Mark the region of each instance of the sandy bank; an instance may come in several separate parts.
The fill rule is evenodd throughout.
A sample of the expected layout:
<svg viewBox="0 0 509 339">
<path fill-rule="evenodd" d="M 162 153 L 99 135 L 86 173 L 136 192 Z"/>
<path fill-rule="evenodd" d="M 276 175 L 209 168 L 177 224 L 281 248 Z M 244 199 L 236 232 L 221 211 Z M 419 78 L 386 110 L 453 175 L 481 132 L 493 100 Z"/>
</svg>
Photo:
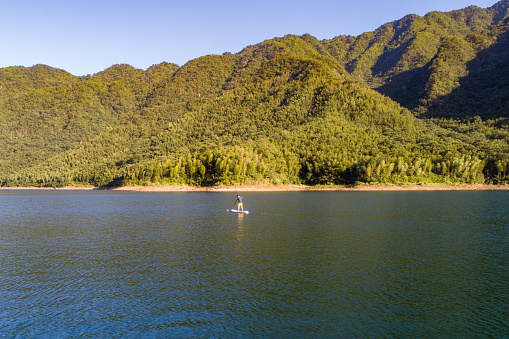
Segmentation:
<svg viewBox="0 0 509 339">
<path fill-rule="evenodd" d="M 130 186 L 115 188 L 112 190 L 145 191 L 199 191 L 226 192 L 275 191 L 406 191 L 427 191 L 450 190 L 509 190 L 509 185 L 420 185 L 406 185 L 402 186 L 394 185 L 365 185 L 352 187 L 340 186 L 318 186 L 296 185 L 268 186 L 226 186 L 200 187 L 171 185 L 169 186 Z"/>
<path fill-rule="evenodd" d="M 265 191 L 269 192 L 278 191 L 433 191 L 456 190 L 509 190 L 509 185 L 490 185 L 477 184 L 473 185 L 364 185 L 351 187 L 343 186 L 318 186 L 296 185 L 266 186 L 257 186 L 253 185 L 239 186 L 225 186 L 199 187 L 183 185 L 151 186 L 130 186 L 111 188 L 77 187 L 66 187 L 50 188 L 46 187 L 42 188 L 38 187 L 0 187 L 0 190 L 30 190 L 34 189 L 41 190 L 110 190 L 129 191 L 152 192 L 197 192 L 201 191 L 218 192 L 246 192 L 257 191 L 261 192 Z"/>
</svg>

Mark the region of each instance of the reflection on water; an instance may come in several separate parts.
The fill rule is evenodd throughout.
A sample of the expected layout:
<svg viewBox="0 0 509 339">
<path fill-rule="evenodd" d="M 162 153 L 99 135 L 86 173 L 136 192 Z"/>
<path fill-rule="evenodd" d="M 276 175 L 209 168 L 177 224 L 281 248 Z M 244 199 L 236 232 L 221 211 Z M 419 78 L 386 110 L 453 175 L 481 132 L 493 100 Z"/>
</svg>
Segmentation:
<svg viewBox="0 0 509 339">
<path fill-rule="evenodd" d="M 243 236 L 244 217 L 244 214 L 240 213 L 238 213 L 237 216 L 237 237 L 240 238 Z"/>
<path fill-rule="evenodd" d="M 365 337 L 411 337 L 434 338 L 467 337 L 503 337 L 509 335 L 508 297 L 509 259 L 509 192 L 301 192 L 243 193 L 251 214 L 225 213 L 233 198 L 228 193 L 141 193 L 81 191 L 0 191 L 0 255 L 2 267 L 0 271 L 0 333 L 6 337 Z"/>
<path fill-rule="evenodd" d="M 241 225 L 243 223 L 244 215 L 243 213 L 238 213 L 237 216 L 238 222 L 239 220 L 239 225 Z"/>
</svg>

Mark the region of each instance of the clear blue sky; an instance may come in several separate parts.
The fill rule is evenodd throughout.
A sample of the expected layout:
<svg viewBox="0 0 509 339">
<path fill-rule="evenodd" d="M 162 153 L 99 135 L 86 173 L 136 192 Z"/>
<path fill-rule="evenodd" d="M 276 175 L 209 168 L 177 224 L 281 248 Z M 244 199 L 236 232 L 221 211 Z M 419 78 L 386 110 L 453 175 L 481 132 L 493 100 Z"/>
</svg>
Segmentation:
<svg viewBox="0 0 509 339">
<path fill-rule="evenodd" d="M 491 7 L 498 0 L 397 0 L 261 0 L 257 1 L 235 0 L 180 0 L 1 0 L 0 33 L 1 40 L 0 67 L 44 64 L 65 70 L 75 75 L 95 74 L 117 63 L 126 63 L 138 68 L 144 69 L 164 61 L 182 65 L 192 59 L 208 54 L 237 53 L 245 47 L 265 40 L 290 34 L 302 35 L 308 33 L 320 39 L 329 39 L 342 34 L 358 35 L 364 32 L 373 31 L 384 23 L 400 19 L 407 14 L 424 15 L 432 10 L 449 11 L 474 5 L 484 8 Z"/>
</svg>

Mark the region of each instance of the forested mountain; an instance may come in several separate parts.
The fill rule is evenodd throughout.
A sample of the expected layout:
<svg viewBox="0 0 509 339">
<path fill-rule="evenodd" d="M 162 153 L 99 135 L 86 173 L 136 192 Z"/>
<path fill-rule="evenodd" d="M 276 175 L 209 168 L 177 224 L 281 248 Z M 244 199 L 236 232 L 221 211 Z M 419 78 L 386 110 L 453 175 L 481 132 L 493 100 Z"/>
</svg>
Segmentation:
<svg viewBox="0 0 509 339">
<path fill-rule="evenodd" d="M 507 82 L 503 82 L 502 78 L 507 79 L 507 70 L 509 1 L 503 0 L 486 10 L 475 6 L 446 13 L 438 12 L 431 12 L 424 16 L 409 15 L 400 20 L 385 24 L 375 31 L 363 34 L 357 37 L 343 36 L 321 42 L 328 52 L 332 55 L 357 79 L 361 80 L 404 106 L 417 112 L 440 117 L 446 116 L 459 118 L 478 115 L 482 117 L 504 116 L 503 111 L 495 112 L 481 107 L 486 103 L 485 96 L 494 97 L 507 95 Z M 465 97 L 470 97 L 471 101 L 465 104 Z M 481 88 L 483 93 L 476 92 Z"/>
<path fill-rule="evenodd" d="M 75 77 L 64 71 L 41 65 L 0 69 L 0 181 L 2 186 L 20 186 L 187 184 L 195 185 L 284 183 L 329 184 L 353 184 L 357 182 L 424 183 L 434 182 L 453 183 L 508 182 L 509 132 L 508 0 L 504 0 L 487 9 L 472 7 L 447 13 L 433 12 L 423 17 L 411 15 L 356 37 L 344 36 L 320 41 L 309 35 L 277 38 L 247 47 L 237 54 L 211 55 L 192 60 L 183 66 L 163 63 L 143 71 L 127 65 L 116 65 L 92 76 Z"/>
</svg>

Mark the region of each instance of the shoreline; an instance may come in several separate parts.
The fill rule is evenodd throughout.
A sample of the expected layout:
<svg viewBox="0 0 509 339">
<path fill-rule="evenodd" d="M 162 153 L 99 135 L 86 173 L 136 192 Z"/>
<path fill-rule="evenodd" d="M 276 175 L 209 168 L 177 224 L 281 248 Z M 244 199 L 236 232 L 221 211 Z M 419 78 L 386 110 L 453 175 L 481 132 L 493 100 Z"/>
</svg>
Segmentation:
<svg viewBox="0 0 509 339">
<path fill-rule="evenodd" d="M 505 184 L 501 185 L 472 184 L 470 185 L 447 185 L 377 185 L 343 186 L 311 186 L 303 185 L 259 186 L 255 185 L 235 186 L 224 185 L 209 187 L 201 187 L 182 185 L 148 186 L 129 186 L 110 188 L 86 187 L 75 187 L 71 186 L 65 187 L 0 187 L 0 190 L 103 190 L 126 191 L 149 192 L 267 192 L 308 191 L 435 191 L 480 190 L 509 190 L 509 185 Z"/>
</svg>

